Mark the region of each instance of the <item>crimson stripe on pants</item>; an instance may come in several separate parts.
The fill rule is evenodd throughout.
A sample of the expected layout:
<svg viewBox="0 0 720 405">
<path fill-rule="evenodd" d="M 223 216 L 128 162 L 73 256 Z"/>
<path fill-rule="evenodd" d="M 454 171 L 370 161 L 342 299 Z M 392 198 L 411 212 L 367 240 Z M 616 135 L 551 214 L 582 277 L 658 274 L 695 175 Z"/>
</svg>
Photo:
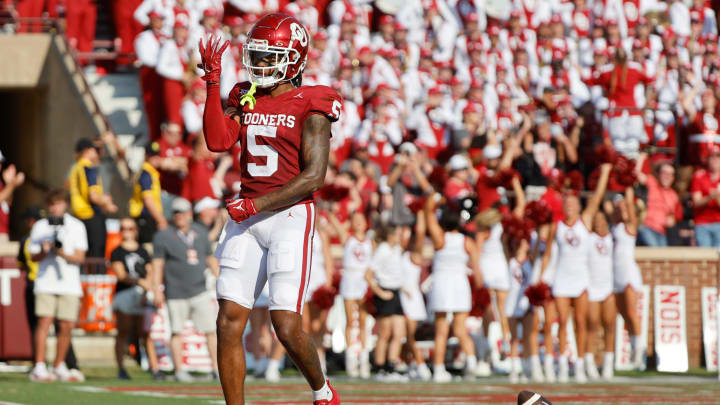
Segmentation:
<svg viewBox="0 0 720 405">
<path fill-rule="evenodd" d="M 312 222 L 312 210 L 309 203 L 304 205 L 306 205 L 307 215 L 306 224 L 306 228 L 304 236 L 303 251 L 301 282 L 297 301 L 296 312 L 299 314 L 301 311 L 304 295 L 303 293 L 306 285 L 306 275 L 308 264 L 308 239 L 310 235 L 311 228 Z"/>
</svg>

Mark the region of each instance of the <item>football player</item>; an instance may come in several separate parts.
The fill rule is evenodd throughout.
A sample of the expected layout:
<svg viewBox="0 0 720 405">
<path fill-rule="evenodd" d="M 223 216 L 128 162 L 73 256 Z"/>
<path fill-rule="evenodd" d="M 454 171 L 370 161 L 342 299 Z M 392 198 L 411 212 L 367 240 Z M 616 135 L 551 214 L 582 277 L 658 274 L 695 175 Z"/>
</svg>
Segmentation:
<svg viewBox="0 0 720 405">
<path fill-rule="evenodd" d="M 232 220 L 226 224 L 215 254 L 220 261 L 221 270 L 217 283 L 217 295 L 220 307 L 217 323 L 220 378 L 227 405 L 244 404 L 245 356 L 242 337 L 250 312 L 265 283 L 269 283 L 271 319 L 277 336 L 312 388 L 314 405 L 340 405 L 339 397 L 324 376 L 313 341 L 303 330 L 301 317 L 310 275 L 315 217 L 313 193 L 323 185 L 328 163 L 331 123 L 338 120 L 342 106 L 340 96 L 328 86 L 301 86 L 310 40 L 307 30 L 297 19 L 286 14 L 272 13 L 260 18 L 250 31 L 243 47 L 243 62 L 251 81 L 236 84 L 229 95 L 227 109 L 223 113 L 220 98 L 221 57 L 229 43 L 213 38 L 199 45 L 207 92 L 207 100 L 203 118 L 204 135 L 210 150 L 219 152 L 228 150 L 237 143 L 240 148 L 241 191 L 235 200 L 228 201 L 227 210 Z"/>
</svg>

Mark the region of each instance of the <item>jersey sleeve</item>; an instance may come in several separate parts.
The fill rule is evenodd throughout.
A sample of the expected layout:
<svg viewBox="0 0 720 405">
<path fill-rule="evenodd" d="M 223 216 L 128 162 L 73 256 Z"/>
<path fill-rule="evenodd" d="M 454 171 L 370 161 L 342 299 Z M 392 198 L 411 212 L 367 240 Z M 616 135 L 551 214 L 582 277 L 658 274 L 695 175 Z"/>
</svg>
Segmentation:
<svg viewBox="0 0 720 405">
<path fill-rule="evenodd" d="M 233 107 L 237 109 L 241 109 L 240 100 L 245 93 L 249 90 L 250 86 L 250 82 L 242 82 L 236 84 L 231 90 L 228 97 L 227 103 L 228 107 Z"/>
<path fill-rule="evenodd" d="M 144 192 L 152 191 L 152 180 L 151 176 L 147 171 L 143 170 L 140 175 L 138 179 L 138 182 L 143 193 L 144 195 Z"/>
<path fill-rule="evenodd" d="M 324 86 L 314 86 L 309 89 L 311 90 L 308 95 L 310 99 L 310 107 L 309 114 L 320 114 L 326 116 L 330 122 L 336 122 L 340 117 L 342 109 L 342 100 L 338 93 L 330 87 Z"/>
</svg>

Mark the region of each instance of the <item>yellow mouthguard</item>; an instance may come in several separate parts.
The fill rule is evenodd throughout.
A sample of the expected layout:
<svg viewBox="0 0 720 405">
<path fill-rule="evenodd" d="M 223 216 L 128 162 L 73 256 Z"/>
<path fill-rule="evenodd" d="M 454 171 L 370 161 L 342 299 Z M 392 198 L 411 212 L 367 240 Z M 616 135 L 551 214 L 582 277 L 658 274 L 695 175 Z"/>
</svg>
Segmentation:
<svg viewBox="0 0 720 405">
<path fill-rule="evenodd" d="M 249 110 L 253 110 L 256 103 L 256 98 L 255 100 L 254 93 L 255 95 L 257 85 L 253 82 L 251 82 L 251 86 L 247 93 L 241 97 L 240 101 L 240 105 L 244 105 L 249 102 Z"/>
</svg>

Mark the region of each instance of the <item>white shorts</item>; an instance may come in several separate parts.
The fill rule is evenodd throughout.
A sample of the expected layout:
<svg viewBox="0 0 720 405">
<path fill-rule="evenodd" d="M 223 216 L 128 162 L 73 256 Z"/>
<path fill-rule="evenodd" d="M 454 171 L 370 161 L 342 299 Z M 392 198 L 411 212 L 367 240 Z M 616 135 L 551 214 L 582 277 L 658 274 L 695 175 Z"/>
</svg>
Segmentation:
<svg viewBox="0 0 720 405">
<path fill-rule="evenodd" d="M 464 271 L 441 271 L 432 273 L 432 288 L 430 294 L 430 307 L 433 312 L 469 312 L 472 304 L 471 290 L 468 278 Z"/>
<path fill-rule="evenodd" d="M 629 285 L 634 291 L 640 291 L 643 285 L 642 278 L 639 267 L 636 264 L 628 266 L 616 266 L 613 275 L 613 292 L 622 294 Z"/>
<path fill-rule="evenodd" d="M 270 300 L 269 299 L 269 290 L 268 283 L 266 283 L 265 286 L 261 292 L 261 293 L 256 299 L 254 306 L 254 308 L 268 308 Z"/>
<path fill-rule="evenodd" d="M 339 293 L 343 299 L 362 299 L 366 294 L 368 286 L 365 276 L 365 271 L 359 270 L 348 270 L 344 269 L 342 275 Z"/>
<path fill-rule="evenodd" d="M 113 304 L 112 306 L 115 311 L 130 315 L 143 315 L 144 311 L 143 298 L 145 294 L 145 290 L 141 287 L 136 285 L 136 286 L 122 290 L 114 295 L 113 300 Z"/>
<path fill-rule="evenodd" d="M 639 145 L 648 141 L 643 119 L 641 115 L 630 115 L 626 112 L 619 116 L 608 118 L 607 123 L 608 132 L 614 147 L 620 153 L 629 157 L 635 157 L 639 150 Z"/>
<path fill-rule="evenodd" d="M 491 257 L 489 258 L 481 258 L 480 265 L 483 277 L 483 282 L 486 288 L 496 290 L 507 291 L 510 287 L 510 276 L 506 259 L 500 257 L 496 258 Z"/>
<path fill-rule="evenodd" d="M 400 300 L 404 314 L 411 320 L 420 321 L 425 321 L 427 318 L 427 312 L 422 292 L 418 287 L 413 289 L 408 289 L 408 293 L 401 291 L 400 294 Z"/>
<path fill-rule="evenodd" d="M 302 313 L 307 293 L 312 259 L 312 240 L 314 232 L 315 208 L 313 203 L 303 203 L 278 211 L 260 213 L 240 223 L 230 220 L 226 223 L 215 253 L 220 263 L 220 274 L 217 281 L 217 298 L 231 301 L 251 310 L 267 282 L 269 285 L 269 310 L 285 310 Z"/>
</svg>

